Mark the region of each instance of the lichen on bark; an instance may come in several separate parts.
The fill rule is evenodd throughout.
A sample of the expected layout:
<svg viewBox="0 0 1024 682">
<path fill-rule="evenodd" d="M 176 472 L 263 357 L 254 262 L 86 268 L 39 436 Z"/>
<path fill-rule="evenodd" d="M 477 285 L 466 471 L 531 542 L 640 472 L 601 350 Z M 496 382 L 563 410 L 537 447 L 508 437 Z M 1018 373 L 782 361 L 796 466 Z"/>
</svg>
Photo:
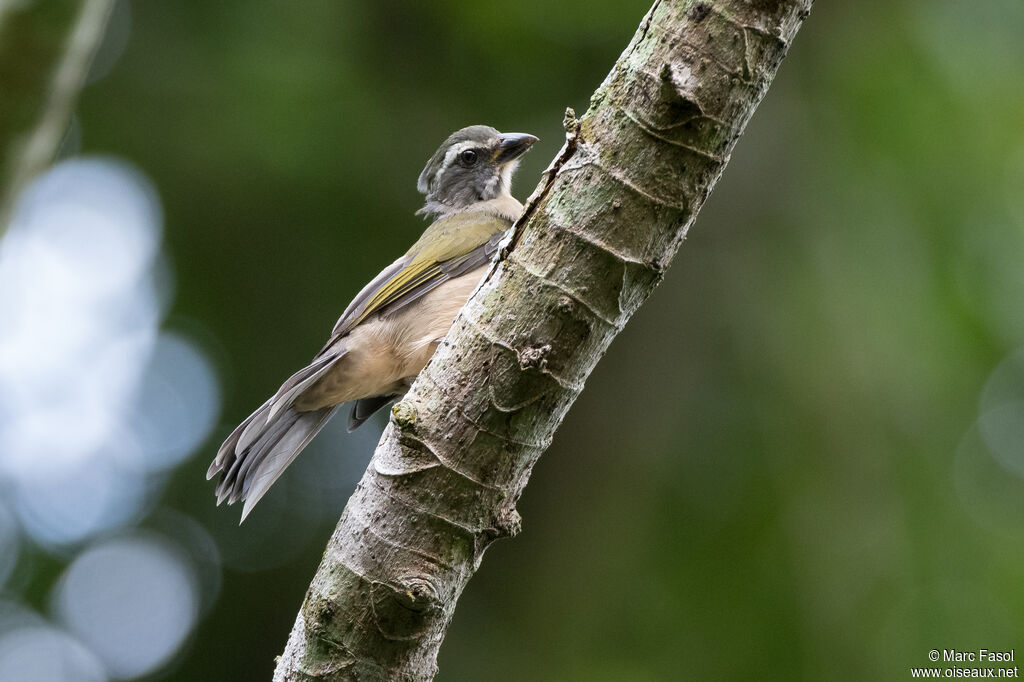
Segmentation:
<svg viewBox="0 0 1024 682">
<path fill-rule="evenodd" d="M 661 279 L 810 8 L 811 0 L 657 1 L 579 120 L 566 116 L 567 141 L 529 202 L 498 260 L 406 397 L 397 405 L 370 464 L 339 521 L 279 663 L 274 680 L 427 680 L 435 675 L 437 653 L 461 593 L 492 541 L 517 533 L 521 522 L 515 508 L 533 467 L 605 349 Z"/>
</svg>

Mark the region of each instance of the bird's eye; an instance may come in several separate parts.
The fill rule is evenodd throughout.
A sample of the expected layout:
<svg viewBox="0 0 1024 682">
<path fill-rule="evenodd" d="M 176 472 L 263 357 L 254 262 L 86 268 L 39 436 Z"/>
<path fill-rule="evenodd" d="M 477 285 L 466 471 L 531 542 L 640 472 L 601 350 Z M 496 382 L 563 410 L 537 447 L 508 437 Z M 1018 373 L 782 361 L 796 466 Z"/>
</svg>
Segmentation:
<svg viewBox="0 0 1024 682">
<path fill-rule="evenodd" d="M 475 150 L 469 149 L 461 152 L 459 156 L 460 162 L 465 166 L 470 166 L 474 165 L 477 161 L 478 156 Z"/>
</svg>

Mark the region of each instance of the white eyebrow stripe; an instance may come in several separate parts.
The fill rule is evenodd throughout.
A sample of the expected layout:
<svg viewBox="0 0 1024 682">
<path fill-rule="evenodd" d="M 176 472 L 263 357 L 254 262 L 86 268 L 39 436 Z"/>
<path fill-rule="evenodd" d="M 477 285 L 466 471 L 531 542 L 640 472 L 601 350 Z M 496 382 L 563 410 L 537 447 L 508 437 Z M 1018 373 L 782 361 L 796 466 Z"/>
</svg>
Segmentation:
<svg viewBox="0 0 1024 682">
<path fill-rule="evenodd" d="M 480 142 L 469 140 L 454 145 L 446 152 L 444 161 L 435 173 L 433 179 L 435 188 L 439 182 L 441 176 L 444 172 L 452 163 L 457 155 L 463 151 L 480 146 Z"/>
</svg>

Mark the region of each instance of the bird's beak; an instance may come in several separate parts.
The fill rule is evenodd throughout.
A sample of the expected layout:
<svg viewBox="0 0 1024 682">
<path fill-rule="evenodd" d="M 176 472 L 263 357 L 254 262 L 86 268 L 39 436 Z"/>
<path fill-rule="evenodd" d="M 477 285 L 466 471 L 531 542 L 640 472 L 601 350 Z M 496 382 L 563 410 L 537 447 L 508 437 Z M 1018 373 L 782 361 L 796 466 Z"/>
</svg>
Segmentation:
<svg viewBox="0 0 1024 682">
<path fill-rule="evenodd" d="M 529 134 L 521 133 L 504 133 L 499 136 L 499 144 L 495 153 L 494 160 L 498 165 L 502 165 L 519 157 L 527 151 L 538 139 L 537 137 Z"/>
</svg>

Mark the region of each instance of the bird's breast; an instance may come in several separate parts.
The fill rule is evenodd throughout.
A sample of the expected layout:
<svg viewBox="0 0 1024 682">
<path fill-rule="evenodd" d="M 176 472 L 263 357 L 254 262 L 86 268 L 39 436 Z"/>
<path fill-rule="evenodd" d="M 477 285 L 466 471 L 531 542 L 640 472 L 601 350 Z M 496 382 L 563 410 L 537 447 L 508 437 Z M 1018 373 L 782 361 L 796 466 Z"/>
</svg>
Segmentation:
<svg viewBox="0 0 1024 682">
<path fill-rule="evenodd" d="M 347 352 L 326 375 L 298 398 L 295 405 L 301 410 L 310 410 L 368 397 L 403 392 L 408 380 L 418 374 L 429 360 L 441 338 L 445 336 L 456 316 L 486 272 L 488 266 L 482 266 L 460 277 L 445 282 L 419 299 L 396 311 L 373 316 L 352 330 L 344 339 Z"/>
</svg>

